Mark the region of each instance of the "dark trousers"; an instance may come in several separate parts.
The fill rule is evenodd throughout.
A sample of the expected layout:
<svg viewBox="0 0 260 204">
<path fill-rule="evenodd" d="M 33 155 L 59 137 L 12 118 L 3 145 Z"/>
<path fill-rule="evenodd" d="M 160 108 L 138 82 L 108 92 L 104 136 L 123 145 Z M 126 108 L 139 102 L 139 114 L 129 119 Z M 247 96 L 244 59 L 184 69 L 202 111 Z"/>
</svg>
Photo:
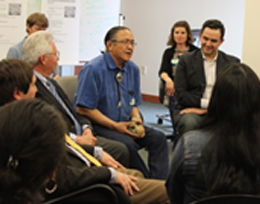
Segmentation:
<svg viewBox="0 0 260 204">
<path fill-rule="evenodd" d="M 116 140 L 112 140 L 99 136 L 97 136 L 97 139 L 96 146 L 99 146 L 103 148 L 103 150 L 110 154 L 114 159 L 121 163 L 124 167 L 129 168 L 129 153 L 127 148 L 123 143 L 115 141 Z"/>
<path fill-rule="evenodd" d="M 130 156 L 130 168 L 136 169 L 142 172 L 146 178 L 165 179 L 167 175 L 168 171 L 168 150 L 167 143 L 165 135 L 161 132 L 157 130 L 147 127 L 145 127 L 145 133 L 146 131 L 145 137 L 133 139 L 126 135 L 107 128 L 103 126 L 97 125 L 93 125 L 96 132 L 104 137 L 118 141 L 122 142 L 127 146 Z M 149 172 L 144 163 L 138 152 L 140 147 L 144 147 L 148 150 L 149 154 L 148 161 L 148 165 L 150 170 Z"/>
<path fill-rule="evenodd" d="M 175 96 L 170 96 L 169 99 L 169 105 L 168 106 L 171 118 L 172 125 L 173 131 L 175 127 L 174 124 L 174 116 L 175 104 L 176 96 L 174 95 Z"/>
</svg>

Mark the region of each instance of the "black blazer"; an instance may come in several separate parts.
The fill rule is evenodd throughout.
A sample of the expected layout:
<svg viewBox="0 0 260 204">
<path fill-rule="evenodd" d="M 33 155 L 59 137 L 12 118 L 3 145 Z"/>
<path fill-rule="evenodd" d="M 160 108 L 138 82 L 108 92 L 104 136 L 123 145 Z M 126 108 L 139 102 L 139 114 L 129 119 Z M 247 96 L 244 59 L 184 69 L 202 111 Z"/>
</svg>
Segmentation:
<svg viewBox="0 0 260 204">
<path fill-rule="evenodd" d="M 52 105 L 62 113 L 63 117 L 67 123 L 68 125 L 68 130 L 71 132 L 76 133 L 76 130 L 73 122 L 70 117 L 64 109 L 52 94 L 37 77 L 36 85 L 38 89 L 38 92 L 36 93 L 36 97 L 41 99 Z M 81 126 L 84 124 L 88 124 L 92 129 L 91 123 L 87 118 L 77 113 L 76 112 L 73 108 L 73 107 L 64 91 L 62 89 L 58 84 L 57 82 L 51 79 L 52 84 L 55 86 L 56 90 L 60 97 L 66 105 L 70 111 L 77 120 Z"/>
<path fill-rule="evenodd" d="M 47 103 L 52 105 L 62 113 L 64 120 L 67 122 L 68 126 L 68 130 L 71 132 L 76 133 L 75 127 L 73 122 L 67 113 L 64 109 L 52 94 L 44 85 L 41 81 L 37 78 L 36 84 L 38 91 L 36 94 L 36 98 L 39 98 L 47 102 Z M 63 101 L 67 106 L 71 112 L 81 125 L 84 124 L 89 124 L 90 126 L 90 123 L 86 118 L 82 116 L 77 114 L 76 112 L 72 107 L 68 98 L 59 85 L 54 80 L 50 81 L 52 82 L 56 89 L 59 95 Z M 90 145 L 83 145 L 84 149 L 90 154 L 93 155 L 94 149 L 94 147 Z"/>
<path fill-rule="evenodd" d="M 175 78 L 175 87 L 177 100 L 177 104 L 176 108 L 180 110 L 184 108 L 191 107 L 195 107 L 200 108 L 200 101 L 203 95 L 205 88 L 206 84 L 205 77 L 203 60 L 201 50 L 199 49 L 192 52 L 187 53 L 181 57 L 177 67 Z M 223 52 L 219 51 L 217 61 L 217 74 L 227 66 L 227 64 L 234 62 L 239 62 L 240 60 L 234 56 L 228 55 Z"/>
<path fill-rule="evenodd" d="M 58 170 L 57 175 L 58 190 L 53 196 L 61 195 L 96 183 L 108 183 L 110 179 L 110 172 L 107 167 L 87 167 L 84 162 L 84 161 L 80 159 L 77 155 L 68 148 L 66 150 L 66 157 L 61 168 Z M 40 98 L 44 100 L 48 103 L 53 105 L 63 114 L 64 118 L 70 126 L 70 131 L 75 129 L 73 123 L 69 117 L 66 112 L 56 99 L 42 83 L 41 81 L 37 79 L 36 84 L 38 91 L 36 97 Z M 66 95 L 56 82 L 52 80 L 53 85 L 55 86 L 57 91 L 64 102 L 77 119 L 80 118 L 73 109 Z M 94 148 L 93 146 L 83 145 L 82 147 L 89 153 L 93 155 Z M 81 121 L 85 121 L 83 116 Z"/>
<path fill-rule="evenodd" d="M 56 191 L 52 194 L 47 196 L 47 200 L 54 198 L 58 196 L 64 195 L 70 192 L 95 184 L 100 183 L 109 184 L 111 174 L 108 168 L 104 166 L 100 167 L 93 166 L 87 167 L 83 160 L 79 157 L 72 151 L 68 148 L 66 148 L 66 155 L 63 162 L 60 166 L 57 171 L 56 180 L 58 187 Z M 38 78 L 36 84 L 38 91 L 36 97 L 41 99 L 52 105 L 60 111 L 64 117 L 68 124 L 70 132 L 75 132 L 75 128 L 73 122 L 60 104 L 56 99 L 50 92 L 42 83 Z M 66 95 L 61 88 L 53 79 L 52 82 L 56 89 L 59 95 L 80 124 L 87 124 L 91 125 L 89 121 L 85 117 L 80 115 L 76 113 L 69 101 Z M 111 187 L 116 191 L 118 196 L 120 194 L 122 198 L 126 197 L 125 199 L 129 200 L 129 198 L 120 187 L 112 185 Z M 89 145 L 81 145 L 84 150 L 89 153 L 93 155 L 94 147 Z M 106 201 L 102 202 L 106 204 Z"/>
<path fill-rule="evenodd" d="M 100 167 L 93 166 L 89 167 L 87 167 L 85 163 L 73 152 L 68 148 L 66 150 L 66 156 L 64 160 L 57 170 L 55 179 L 58 185 L 58 187 L 54 194 L 47 196 L 47 200 L 57 197 L 82 188 L 87 187 L 94 184 L 101 183 L 108 184 L 111 176 L 110 172 L 107 167 L 104 166 Z"/>
<path fill-rule="evenodd" d="M 160 75 L 164 72 L 166 72 L 170 78 L 174 81 L 173 75 L 173 71 L 171 61 L 175 52 L 175 50 L 176 46 L 172 47 L 170 47 L 165 50 L 163 54 L 161 65 L 159 72 L 158 73 L 160 78 Z M 197 48 L 197 47 L 192 44 L 188 46 L 190 47 L 189 48 L 188 52 L 191 52 L 199 48 Z"/>
</svg>

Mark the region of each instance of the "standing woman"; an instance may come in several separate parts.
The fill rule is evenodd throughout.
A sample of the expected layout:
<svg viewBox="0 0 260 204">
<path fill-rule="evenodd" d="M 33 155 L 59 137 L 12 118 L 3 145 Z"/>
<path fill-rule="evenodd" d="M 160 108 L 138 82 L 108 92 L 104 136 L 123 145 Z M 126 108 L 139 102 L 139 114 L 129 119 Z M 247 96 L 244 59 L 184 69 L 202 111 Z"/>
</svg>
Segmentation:
<svg viewBox="0 0 260 204">
<path fill-rule="evenodd" d="M 260 156 L 259 152 L 260 144 L 260 82 L 256 74 L 246 64 L 234 63 L 229 65 L 219 73 L 216 83 L 213 90 L 207 113 L 201 122 L 199 128 L 188 132 L 182 136 L 178 142 L 173 154 L 171 169 L 166 184 L 169 197 L 172 204 L 187 204 L 191 202 L 207 196 L 223 194 L 260 194 Z"/>
<path fill-rule="evenodd" d="M 171 30 L 171 32 L 168 39 L 167 45 L 171 46 L 172 47 L 166 49 L 164 52 L 161 65 L 159 72 L 159 76 L 165 86 L 165 92 L 168 97 L 169 95 L 169 104 L 168 104 L 172 122 L 173 129 L 174 128 L 174 124 L 173 115 L 175 100 L 174 93 L 175 92 L 174 85 L 174 77 L 177 65 L 180 57 L 187 52 L 189 52 L 198 49 L 197 47 L 192 44 L 193 42 L 193 37 L 189 24 L 185 21 L 177 21 L 173 26 Z"/>
</svg>

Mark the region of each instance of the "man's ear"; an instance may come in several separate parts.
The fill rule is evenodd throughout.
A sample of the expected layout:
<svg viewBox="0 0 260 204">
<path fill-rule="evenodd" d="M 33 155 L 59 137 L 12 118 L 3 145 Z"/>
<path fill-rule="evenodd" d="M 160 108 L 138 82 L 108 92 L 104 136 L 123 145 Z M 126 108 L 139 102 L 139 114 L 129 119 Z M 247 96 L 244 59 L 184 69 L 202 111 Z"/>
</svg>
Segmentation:
<svg viewBox="0 0 260 204">
<path fill-rule="evenodd" d="M 45 65 L 46 63 L 46 58 L 47 60 L 46 55 L 40 55 L 38 62 L 41 64 Z"/>
<path fill-rule="evenodd" d="M 26 27 L 28 29 L 26 29 L 29 36 L 31 34 L 32 30 L 30 26 L 30 25 L 27 24 Z"/>
<path fill-rule="evenodd" d="M 112 42 L 110 40 L 106 42 L 106 46 L 108 51 L 110 51 L 112 48 Z"/>
<path fill-rule="evenodd" d="M 13 97 L 15 100 L 19 100 L 23 98 L 24 93 L 21 91 L 20 91 L 16 86 L 13 93 Z"/>
</svg>

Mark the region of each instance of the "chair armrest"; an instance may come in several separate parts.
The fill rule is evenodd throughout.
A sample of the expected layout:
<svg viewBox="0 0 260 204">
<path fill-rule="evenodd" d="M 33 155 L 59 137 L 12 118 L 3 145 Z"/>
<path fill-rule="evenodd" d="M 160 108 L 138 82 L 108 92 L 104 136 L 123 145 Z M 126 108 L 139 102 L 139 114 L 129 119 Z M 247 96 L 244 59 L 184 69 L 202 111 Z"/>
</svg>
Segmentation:
<svg viewBox="0 0 260 204">
<path fill-rule="evenodd" d="M 92 194 L 93 192 L 94 191 L 99 192 L 97 193 L 103 196 L 104 196 L 104 194 L 108 195 L 109 199 L 109 203 L 110 202 L 114 204 L 119 204 L 118 201 L 117 196 L 115 192 L 109 185 L 103 184 L 94 184 L 94 185 L 84 188 L 78 190 L 58 197 L 44 202 L 41 204 L 55 204 L 76 203 L 78 204 L 83 203 L 89 203 L 87 198 L 86 197 L 87 194 Z M 74 199 L 77 199 L 76 202 L 73 202 Z M 82 198 L 79 197 L 83 196 L 82 197 Z M 85 199 L 84 197 L 85 195 Z"/>
</svg>

